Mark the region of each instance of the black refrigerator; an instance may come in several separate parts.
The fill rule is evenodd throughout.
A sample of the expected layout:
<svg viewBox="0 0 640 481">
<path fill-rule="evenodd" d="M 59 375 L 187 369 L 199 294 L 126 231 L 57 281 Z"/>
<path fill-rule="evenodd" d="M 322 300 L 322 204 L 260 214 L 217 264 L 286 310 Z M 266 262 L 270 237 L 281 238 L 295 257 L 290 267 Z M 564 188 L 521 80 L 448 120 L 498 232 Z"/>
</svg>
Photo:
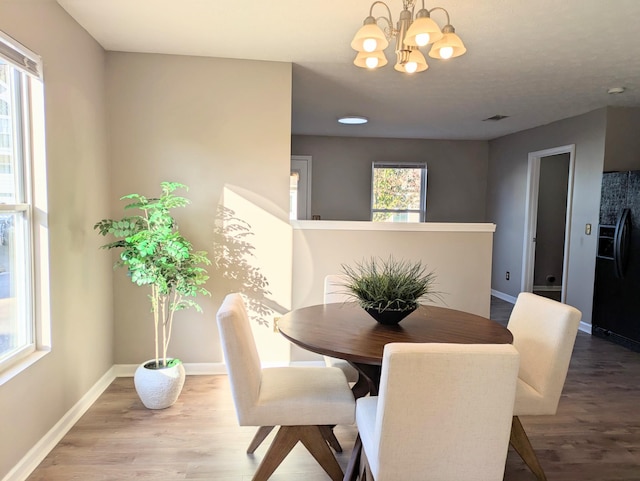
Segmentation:
<svg viewBox="0 0 640 481">
<path fill-rule="evenodd" d="M 603 175 L 599 223 L 592 321 L 592 335 L 604 338 L 640 353 L 640 171 L 628 171 L 626 172 L 608 172 Z"/>
</svg>

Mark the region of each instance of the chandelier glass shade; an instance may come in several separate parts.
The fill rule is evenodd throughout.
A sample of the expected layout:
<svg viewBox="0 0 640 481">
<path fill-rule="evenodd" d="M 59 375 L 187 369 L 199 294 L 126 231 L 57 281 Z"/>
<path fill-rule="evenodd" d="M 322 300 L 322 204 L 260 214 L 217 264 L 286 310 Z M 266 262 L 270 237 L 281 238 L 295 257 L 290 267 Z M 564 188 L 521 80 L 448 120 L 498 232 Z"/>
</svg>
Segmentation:
<svg viewBox="0 0 640 481">
<path fill-rule="evenodd" d="M 451 25 L 448 12 L 442 7 L 436 7 L 430 10 L 426 9 L 422 0 L 422 8 L 414 15 L 415 6 L 418 0 L 403 0 L 403 9 L 400 13 L 398 22 L 394 25 L 391 12 L 387 4 L 381 1 L 374 1 L 370 8 L 369 16 L 365 18 L 363 25 L 357 32 L 351 43 L 351 47 L 358 52 L 354 61 L 355 65 L 362 68 L 375 69 L 386 65 L 387 61 L 384 51 L 389 46 L 389 41 L 395 39 L 396 62 L 394 66 L 395 70 L 409 74 L 426 70 L 428 66 L 425 58 L 419 48 L 432 44 L 428 55 L 432 58 L 445 60 L 463 55 L 466 51 L 464 44 Z M 433 11 L 441 11 L 445 13 L 447 22 L 445 26 L 441 28 L 430 16 Z M 373 11 L 376 6 L 385 8 L 388 16 L 373 17 Z"/>
</svg>

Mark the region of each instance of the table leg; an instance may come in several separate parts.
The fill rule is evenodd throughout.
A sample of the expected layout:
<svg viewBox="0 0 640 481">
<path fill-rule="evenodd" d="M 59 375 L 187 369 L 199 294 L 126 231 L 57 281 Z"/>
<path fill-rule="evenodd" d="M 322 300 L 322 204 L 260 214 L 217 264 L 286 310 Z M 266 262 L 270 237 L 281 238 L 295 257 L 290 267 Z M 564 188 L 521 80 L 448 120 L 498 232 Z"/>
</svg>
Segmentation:
<svg viewBox="0 0 640 481">
<path fill-rule="evenodd" d="M 359 371 L 359 378 L 352 388 L 353 395 L 356 399 L 363 397 L 367 394 L 374 396 L 378 395 L 381 372 L 381 366 L 350 362 L 351 365 Z"/>
</svg>

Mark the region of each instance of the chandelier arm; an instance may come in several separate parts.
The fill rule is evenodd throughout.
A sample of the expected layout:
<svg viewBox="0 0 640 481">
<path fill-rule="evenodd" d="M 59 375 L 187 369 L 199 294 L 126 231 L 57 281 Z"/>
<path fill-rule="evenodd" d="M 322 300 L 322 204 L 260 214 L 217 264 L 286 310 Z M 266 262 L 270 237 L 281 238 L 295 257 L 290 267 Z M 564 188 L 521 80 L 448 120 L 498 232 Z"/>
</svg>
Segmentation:
<svg viewBox="0 0 640 481">
<path fill-rule="evenodd" d="M 378 4 L 383 5 L 386 9 L 388 14 L 388 18 L 384 16 L 374 17 L 377 24 L 379 20 L 384 20 L 388 25 L 384 32 L 388 39 L 393 38 L 397 33 L 393 23 L 392 14 L 390 9 L 388 5 L 384 2 L 380 0 L 375 0 L 372 4 L 370 8 L 369 16 L 373 18 L 373 9 L 377 3 Z"/>
<path fill-rule="evenodd" d="M 450 25 L 450 19 L 448 11 L 442 7 L 435 7 L 429 10 L 428 9 L 429 14 L 436 10 L 441 10 L 445 12 L 447 19 L 447 25 Z M 424 4 L 424 0 L 423 1 L 423 6 Z"/>
</svg>

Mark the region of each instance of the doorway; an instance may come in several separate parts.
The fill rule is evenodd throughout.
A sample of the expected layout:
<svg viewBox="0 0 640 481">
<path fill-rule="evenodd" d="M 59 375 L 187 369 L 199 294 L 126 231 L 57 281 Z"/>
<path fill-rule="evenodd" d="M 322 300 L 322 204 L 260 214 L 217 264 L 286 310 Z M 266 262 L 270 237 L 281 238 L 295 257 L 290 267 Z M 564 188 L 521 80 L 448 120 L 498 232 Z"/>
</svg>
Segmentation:
<svg viewBox="0 0 640 481">
<path fill-rule="evenodd" d="M 533 292 L 565 303 L 568 282 L 569 246 L 574 170 L 575 144 L 551 149 L 529 153 L 523 258 L 522 291 Z"/>
<path fill-rule="evenodd" d="M 312 156 L 291 156 L 290 185 L 290 220 L 307 220 L 311 218 L 311 168 Z"/>
</svg>

